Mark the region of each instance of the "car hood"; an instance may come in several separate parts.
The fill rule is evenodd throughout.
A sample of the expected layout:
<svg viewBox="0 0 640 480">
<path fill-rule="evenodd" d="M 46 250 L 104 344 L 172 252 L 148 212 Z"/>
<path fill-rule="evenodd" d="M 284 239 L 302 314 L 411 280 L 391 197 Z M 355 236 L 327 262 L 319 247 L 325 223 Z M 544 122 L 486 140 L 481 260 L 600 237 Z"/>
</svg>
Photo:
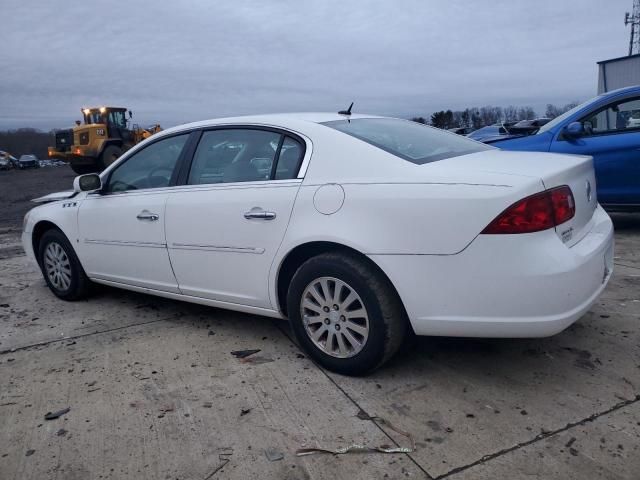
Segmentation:
<svg viewBox="0 0 640 480">
<path fill-rule="evenodd" d="M 491 142 L 484 142 L 489 143 L 493 146 L 501 149 L 527 151 L 548 152 L 550 148 L 554 135 L 551 131 L 548 131 L 529 135 L 523 135 L 499 138 L 494 136 Z"/>
<path fill-rule="evenodd" d="M 521 138 L 526 136 L 528 135 L 520 134 L 513 134 L 509 135 L 500 135 L 496 136 L 484 137 L 480 140 L 481 142 L 489 144 L 497 141 L 506 140 L 517 138 Z"/>
<path fill-rule="evenodd" d="M 30 200 L 35 203 L 47 203 L 66 199 L 74 197 L 78 193 L 74 191 L 63 191 L 61 192 L 56 192 Z"/>
</svg>

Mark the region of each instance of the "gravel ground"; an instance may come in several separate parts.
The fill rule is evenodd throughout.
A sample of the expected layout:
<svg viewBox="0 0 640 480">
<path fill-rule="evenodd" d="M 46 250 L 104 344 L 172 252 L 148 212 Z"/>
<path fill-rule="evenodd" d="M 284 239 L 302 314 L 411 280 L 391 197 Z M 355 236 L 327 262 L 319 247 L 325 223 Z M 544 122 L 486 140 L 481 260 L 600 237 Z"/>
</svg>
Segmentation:
<svg viewBox="0 0 640 480">
<path fill-rule="evenodd" d="M 0 211 L 0 230 L 20 228 L 25 213 L 35 205 L 30 200 L 49 193 L 71 189 L 73 180 L 76 175 L 67 165 L 59 167 L 48 167 L 36 169 L 0 171 Z"/>
</svg>

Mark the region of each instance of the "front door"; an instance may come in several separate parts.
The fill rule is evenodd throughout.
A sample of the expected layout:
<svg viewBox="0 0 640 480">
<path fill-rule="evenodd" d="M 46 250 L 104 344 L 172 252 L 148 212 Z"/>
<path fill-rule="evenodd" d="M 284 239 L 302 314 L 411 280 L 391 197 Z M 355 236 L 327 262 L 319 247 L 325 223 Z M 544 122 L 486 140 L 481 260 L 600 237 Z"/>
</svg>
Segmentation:
<svg viewBox="0 0 640 480">
<path fill-rule="evenodd" d="M 173 269 L 183 294 L 237 304 L 266 308 L 273 308 L 269 299 L 268 278 L 272 262 L 286 231 L 292 209 L 301 181 L 296 177 L 304 152 L 304 142 L 277 131 L 244 128 L 227 128 L 204 132 L 195 153 L 186 185 L 169 194 L 166 208 L 167 244 Z"/>
<path fill-rule="evenodd" d="M 609 205 L 620 204 L 640 204 L 640 98 L 635 97 L 621 100 L 590 113 L 580 120 L 585 128 L 585 135 L 576 139 L 556 139 L 551 146 L 551 152 L 591 155 L 594 159 L 594 165 L 596 173 L 598 198 L 600 203 Z"/>
<path fill-rule="evenodd" d="M 162 139 L 138 151 L 118 165 L 106 179 L 102 192 L 89 194 L 80 205 L 78 214 L 79 234 L 78 253 L 89 277 L 142 287 L 178 293 L 177 283 L 172 271 L 166 246 L 165 231 L 165 208 L 177 165 L 188 136 L 184 134 Z"/>
</svg>

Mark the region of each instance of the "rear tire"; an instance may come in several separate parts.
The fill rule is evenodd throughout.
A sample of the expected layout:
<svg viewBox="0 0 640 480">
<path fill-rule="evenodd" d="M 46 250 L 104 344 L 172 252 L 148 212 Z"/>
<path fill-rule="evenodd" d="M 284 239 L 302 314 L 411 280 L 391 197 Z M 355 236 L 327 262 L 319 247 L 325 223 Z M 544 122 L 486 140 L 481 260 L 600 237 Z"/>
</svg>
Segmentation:
<svg viewBox="0 0 640 480">
<path fill-rule="evenodd" d="M 38 256 L 39 263 L 46 283 L 54 294 L 63 300 L 72 301 L 84 298 L 88 295 L 91 283 L 66 236 L 60 230 L 52 229 L 44 233 L 40 241 Z"/>
<path fill-rule="evenodd" d="M 101 154 L 99 164 L 102 170 L 106 169 L 110 165 L 118 159 L 122 154 L 122 150 L 118 147 L 114 145 L 110 145 L 105 148 Z"/>
<path fill-rule="evenodd" d="M 362 375 L 377 369 L 395 354 L 406 336 L 408 323 L 402 303 L 388 279 L 370 263 L 356 255 L 346 252 L 335 252 L 318 255 L 305 262 L 293 276 L 287 295 L 288 314 L 292 328 L 301 347 L 317 362 L 324 367 L 335 372 L 348 375 Z"/>
</svg>

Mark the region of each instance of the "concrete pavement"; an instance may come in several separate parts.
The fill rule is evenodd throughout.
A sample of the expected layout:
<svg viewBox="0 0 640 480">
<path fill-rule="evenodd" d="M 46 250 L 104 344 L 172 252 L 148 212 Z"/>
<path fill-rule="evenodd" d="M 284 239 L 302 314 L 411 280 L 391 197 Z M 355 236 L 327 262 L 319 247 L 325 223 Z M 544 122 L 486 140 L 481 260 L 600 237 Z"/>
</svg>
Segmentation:
<svg viewBox="0 0 640 480">
<path fill-rule="evenodd" d="M 161 478 L 196 479 L 219 478 L 316 479 L 415 478 L 488 479 L 498 478 L 638 479 L 640 472 L 640 217 L 616 217 L 616 269 L 610 285 L 593 309 L 570 329 L 550 339 L 500 340 L 421 338 L 406 347 L 389 365 L 365 378 L 349 378 L 323 371 L 306 358 L 291 339 L 287 323 L 106 288 L 87 301 L 66 304 L 48 292 L 40 275 L 15 248 L 15 235 L 8 231 L 0 240 L 0 479 Z M 359 411 L 381 416 L 414 435 L 418 447 L 412 454 L 366 454 L 294 456 L 300 446 L 345 446 L 351 443 L 405 445 L 407 440 L 383 425 L 357 417 Z M 247 362 L 233 357 L 231 350 L 262 349 Z M 56 420 L 44 420 L 44 414 L 67 407 L 71 410 Z"/>
</svg>

